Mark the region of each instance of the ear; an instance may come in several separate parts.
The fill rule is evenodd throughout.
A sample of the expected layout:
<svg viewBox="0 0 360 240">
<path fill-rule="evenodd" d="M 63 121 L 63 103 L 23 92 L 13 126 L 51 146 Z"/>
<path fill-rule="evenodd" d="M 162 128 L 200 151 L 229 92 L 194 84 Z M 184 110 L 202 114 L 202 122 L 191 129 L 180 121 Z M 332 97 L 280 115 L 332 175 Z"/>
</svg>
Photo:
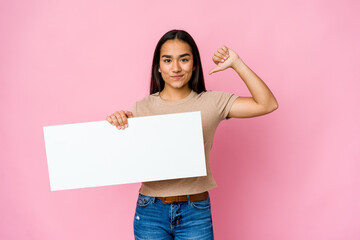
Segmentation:
<svg viewBox="0 0 360 240">
<path fill-rule="evenodd" d="M 160 68 L 158 68 L 158 71 L 161 72 Z"/>
<path fill-rule="evenodd" d="M 194 66 L 192 71 L 195 71 L 196 67 Z"/>
</svg>

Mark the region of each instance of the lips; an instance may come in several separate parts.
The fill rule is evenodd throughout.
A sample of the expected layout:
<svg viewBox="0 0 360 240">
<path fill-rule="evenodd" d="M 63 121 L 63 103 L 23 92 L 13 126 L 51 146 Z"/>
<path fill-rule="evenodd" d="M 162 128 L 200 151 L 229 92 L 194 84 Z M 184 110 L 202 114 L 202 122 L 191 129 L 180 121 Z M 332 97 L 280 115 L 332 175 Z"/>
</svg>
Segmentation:
<svg viewBox="0 0 360 240">
<path fill-rule="evenodd" d="M 185 75 L 179 75 L 175 76 L 172 76 L 172 78 L 179 79 L 183 77 Z"/>
</svg>

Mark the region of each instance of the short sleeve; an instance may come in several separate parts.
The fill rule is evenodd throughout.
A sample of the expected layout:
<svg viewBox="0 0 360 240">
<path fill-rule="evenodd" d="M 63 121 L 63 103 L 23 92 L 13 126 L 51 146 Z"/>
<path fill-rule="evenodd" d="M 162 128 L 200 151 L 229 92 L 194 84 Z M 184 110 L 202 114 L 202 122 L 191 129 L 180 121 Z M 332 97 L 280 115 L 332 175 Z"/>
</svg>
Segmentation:
<svg viewBox="0 0 360 240">
<path fill-rule="evenodd" d="M 235 95 L 230 93 L 217 91 L 212 91 L 212 93 L 215 103 L 216 109 L 218 113 L 221 120 L 227 120 L 231 118 L 229 117 L 227 117 L 231 109 L 231 107 L 234 102 L 237 98 L 238 96 Z"/>
<path fill-rule="evenodd" d="M 131 111 L 133 115 L 133 117 L 137 117 L 138 116 L 137 109 L 137 102 L 135 102 L 132 107 L 131 110 Z"/>
</svg>

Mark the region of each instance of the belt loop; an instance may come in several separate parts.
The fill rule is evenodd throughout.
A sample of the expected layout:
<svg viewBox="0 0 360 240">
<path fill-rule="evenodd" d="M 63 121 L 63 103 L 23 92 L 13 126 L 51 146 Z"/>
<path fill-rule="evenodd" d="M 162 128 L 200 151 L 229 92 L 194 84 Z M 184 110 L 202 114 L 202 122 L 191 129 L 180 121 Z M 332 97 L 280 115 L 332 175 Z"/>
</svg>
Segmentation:
<svg viewBox="0 0 360 240">
<path fill-rule="evenodd" d="M 187 195 L 188 203 L 189 206 L 190 204 L 190 195 Z"/>
</svg>

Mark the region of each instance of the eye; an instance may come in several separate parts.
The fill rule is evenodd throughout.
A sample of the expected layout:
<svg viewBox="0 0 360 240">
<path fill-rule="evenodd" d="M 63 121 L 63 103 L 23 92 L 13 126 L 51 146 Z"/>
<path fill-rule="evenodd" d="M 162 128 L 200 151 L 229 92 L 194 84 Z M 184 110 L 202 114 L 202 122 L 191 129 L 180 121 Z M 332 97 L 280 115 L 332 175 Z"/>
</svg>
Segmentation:
<svg viewBox="0 0 360 240">
<path fill-rule="evenodd" d="M 165 64 L 166 63 L 168 63 L 172 60 L 168 59 L 164 59 Z"/>
<path fill-rule="evenodd" d="M 186 58 L 185 58 L 180 60 L 183 62 L 188 62 L 190 60 Z"/>
</svg>

